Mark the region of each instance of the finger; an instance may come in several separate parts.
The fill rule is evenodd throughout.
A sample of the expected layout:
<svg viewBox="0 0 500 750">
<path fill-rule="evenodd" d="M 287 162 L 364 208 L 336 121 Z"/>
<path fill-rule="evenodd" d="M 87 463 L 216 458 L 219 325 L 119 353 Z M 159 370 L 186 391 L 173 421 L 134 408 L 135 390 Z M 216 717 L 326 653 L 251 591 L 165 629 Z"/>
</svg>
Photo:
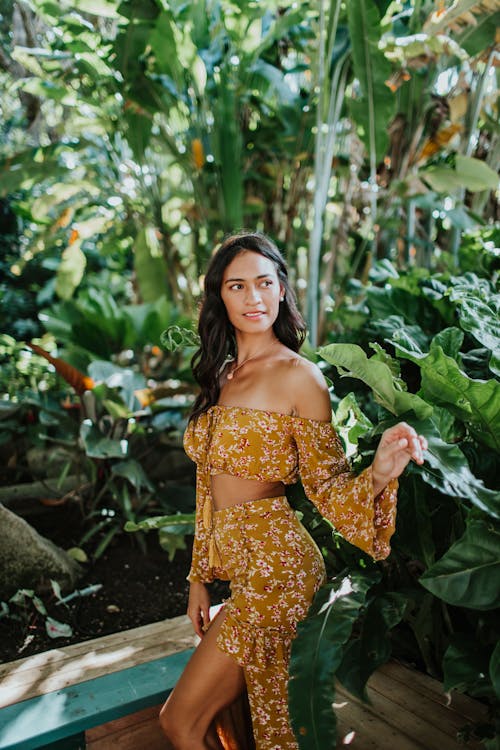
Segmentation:
<svg viewBox="0 0 500 750">
<path fill-rule="evenodd" d="M 203 623 L 205 627 L 209 624 L 210 620 L 210 614 L 209 607 L 205 607 L 202 609 L 202 613 Z"/>
<path fill-rule="evenodd" d="M 382 436 L 381 443 L 384 446 L 397 443 L 398 439 L 402 439 L 404 437 L 409 440 L 417 436 L 416 430 L 405 422 L 401 422 L 386 430 L 385 430 Z"/>
<path fill-rule="evenodd" d="M 189 607 L 186 613 L 191 621 L 194 630 L 197 635 L 201 637 L 202 633 L 202 626 L 201 613 L 197 610 L 193 612 Z"/>
<path fill-rule="evenodd" d="M 193 622 L 194 629 L 197 636 L 198 635 L 202 639 L 204 634 L 203 623 L 200 615 L 198 618 L 194 621 Z"/>
<path fill-rule="evenodd" d="M 405 449 L 409 447 L 409 442 L 407 438 L 404 437 L 387 444 L 383 446 L 384 452 L 387 457 L 400 451 Z"/>
</svg>

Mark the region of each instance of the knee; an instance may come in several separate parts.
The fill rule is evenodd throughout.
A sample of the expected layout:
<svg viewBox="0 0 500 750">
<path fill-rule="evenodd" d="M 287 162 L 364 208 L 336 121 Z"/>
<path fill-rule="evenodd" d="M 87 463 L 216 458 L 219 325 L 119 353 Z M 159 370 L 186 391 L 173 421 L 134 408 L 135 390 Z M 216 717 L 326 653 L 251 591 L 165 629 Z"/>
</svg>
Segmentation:
<svg viewBox="0 0 500 750">
<path fill-rule="evenodd" d="M 170 742 L 174 743 L 175 738 L 176 734 L 176 724 L 172 715 L 172 712 L 169 707 L 167 702 L 165 703 L 162 708 L 159 715 L 159 720 L 162 731 Z M 177 744 L 174 744 L 174 747 L 177 748 Z"/>
<path fill-rule="evenodd" d="M 174 716 L 174 712 L 167 703 L 161 709 L 159 717 L 160 726 L 170 745 L 175 750 L 189 750 L 193 747 L 191 738 L 186 730 L 186 727 L 179 715 Z"/>
</svg>

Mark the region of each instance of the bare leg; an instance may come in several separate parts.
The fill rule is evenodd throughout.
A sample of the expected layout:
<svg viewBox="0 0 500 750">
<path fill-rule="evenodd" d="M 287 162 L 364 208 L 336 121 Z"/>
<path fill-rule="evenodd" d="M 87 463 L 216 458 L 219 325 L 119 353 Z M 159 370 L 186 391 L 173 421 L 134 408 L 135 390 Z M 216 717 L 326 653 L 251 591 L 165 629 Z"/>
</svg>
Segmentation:
<svg viewBox="0 0 500 750">
<path fill-rule="evenodd" d="M 225 614 L 223 609 L 213 622 L 188 663 L 180 679 L 162 709 L 160 715 L 160 723 L 164 732 L 176 750 L 219 750 L 222 746 L 215 733 L 208 730 L 213 719 L 221 709 L 234 701 L 245 688 L 244 671 L 232 657 L 222 652 L 216 645 L 216 639 Z"/>
</svg>

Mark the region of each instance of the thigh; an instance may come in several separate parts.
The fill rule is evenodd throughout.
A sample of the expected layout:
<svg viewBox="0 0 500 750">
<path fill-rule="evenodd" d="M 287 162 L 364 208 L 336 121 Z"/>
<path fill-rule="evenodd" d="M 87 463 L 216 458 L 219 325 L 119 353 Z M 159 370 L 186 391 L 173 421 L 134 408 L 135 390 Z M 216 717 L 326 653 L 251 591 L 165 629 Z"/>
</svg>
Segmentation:
<svg viewBox="0 0 500 750">
<path fill-rule="evenodd" d="M 233 658 L 219 649 L 216 642 L 225 614 L 223 608 L 214 620 L 198 646 L 162 710 L 163 717 L 181 726 L 188 732 L 200 736 L 204 735 L 215 715 L 224 707 L 232 703 L 245 689 L 244 669 Z"/>
</svg>

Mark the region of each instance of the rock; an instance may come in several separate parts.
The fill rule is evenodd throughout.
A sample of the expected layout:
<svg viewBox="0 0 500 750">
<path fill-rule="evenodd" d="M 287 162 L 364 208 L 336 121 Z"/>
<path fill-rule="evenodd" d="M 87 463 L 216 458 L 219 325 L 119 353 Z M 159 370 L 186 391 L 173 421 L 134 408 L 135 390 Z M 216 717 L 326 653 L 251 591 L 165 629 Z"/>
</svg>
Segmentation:
<svg viewBox="0 0 500 750">
<path fill-rule="evenodd" d="M 50 541 L 43 537 L 23 519 L 0 504 L 0 599 L 8 599 L 18 588 L 29 588 L 35 590 L 52 578 L 60 584 L 62 590 L 72 590 L 83 571 L 77 562 Z"/>
</svg>

